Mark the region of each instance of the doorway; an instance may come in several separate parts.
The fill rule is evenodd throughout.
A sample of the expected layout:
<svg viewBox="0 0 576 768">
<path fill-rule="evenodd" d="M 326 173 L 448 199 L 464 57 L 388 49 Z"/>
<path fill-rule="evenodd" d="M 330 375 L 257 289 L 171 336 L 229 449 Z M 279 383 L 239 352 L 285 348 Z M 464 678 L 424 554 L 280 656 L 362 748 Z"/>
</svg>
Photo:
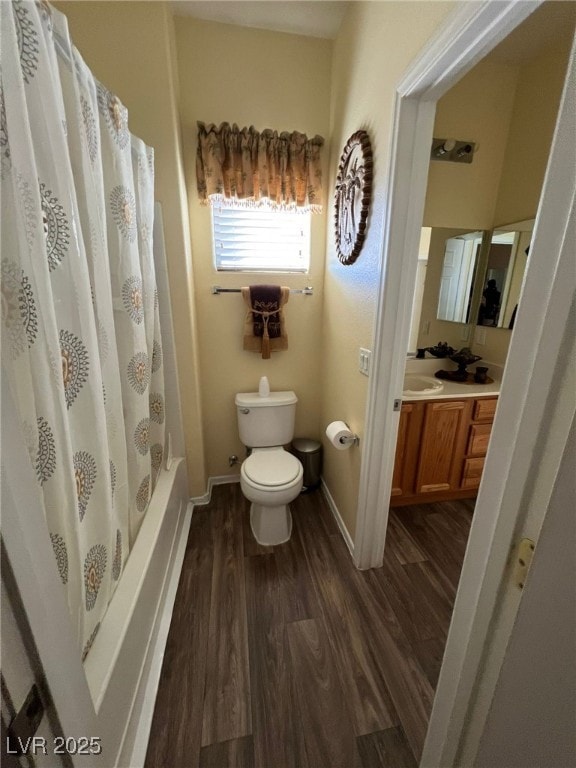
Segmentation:
<svg viewBox="0 0 576 768">
<path fill-rule="evenodd" d="M 573 212 L 574 190 L 573 170 L 566 168 L 566 153 L 573 154 L 573 91 L 567 88 L 564 95 L 535 230 L 531 258 L 524 285 L 524 302 L 529 302 L 530 312 L 521 313 L 510 348 L 497 421 L 485 470 L 491 484 L 483 483 L 477 503 L 482 512 L 473 523 L 474 552 L 468 551 L 422 765 L 453 764 L 478 675 L 489 623 L 499 599 L 500 581 L 531 482 L 539 435 L 547 435 L 551 404 L 573 411 L 573 404 L 562 399 L 557 382 L 575 283 L 569 255 L 575 239 L 568 225 Z M 370 383 L 369 402 L 354 557 L 359 568 L 376 567 L 382 562 L 398 417 L 392 405 L 401 392 L 410 313 L 416 269 L 417 243 L 424 205 L 429 150 L 437 99 L 536 9 L 539 5 L 511 2 L 463 8 L 458 18 L 424 53 L 398 88 L 393 155 L 397 160 L 391 174 L 387 232 L 383 250 L 384 275 L 377 314 L 373 359 L 375 375 Z M 561 457 L 567 437 L 561 428 L 555 435 L 555 449 Z M 546 253 L 545 267 L 537 257 Z"/>
<path fill-rule="evenodd" d="M 485 57 L 437 102 L 433 136 L 466 136 L 483 150 L 475 153 L 470 164 L 448 161 L 434 149 L 440 139 L 435 137 L 430 157 L 421 242 L 428 231 L 426 280 L 422 292 L 417 280 L 411 317 L 421 316 L 416 338 L 407 349 L 406 375 L 450 379 L 442 382 L 431 380 L 441 391 L 423 396 L 416 391 L 403 392 L 390 506 L 438 503 L 477 496 L 512 331 L 511 325 L 517 309 L 543 181 L 564 82 L 571 41 L 570 26 L 565 19 L 544 5 L 508 38 Z M 475 363 L 483 368 L 476 385 L 470 372 L 467 384 L 451 384 L 450 375 L 438 370 L 457 370 L 452 354 L 463 347 L 472 349 Z M 526 115 L 533 111 L 538 117 L 527 124 Z M 548 93 L 541 91 L 544 72 Z"/>
</svg>

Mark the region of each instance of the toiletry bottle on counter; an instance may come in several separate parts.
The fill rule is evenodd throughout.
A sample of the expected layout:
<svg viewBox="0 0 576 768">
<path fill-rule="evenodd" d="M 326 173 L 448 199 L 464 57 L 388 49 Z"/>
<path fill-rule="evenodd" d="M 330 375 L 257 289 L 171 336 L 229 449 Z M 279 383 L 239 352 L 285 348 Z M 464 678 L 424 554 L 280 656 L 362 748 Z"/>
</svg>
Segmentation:
<svg viewBox="0 0 576 768">
<path fill-rule="evenodd" d="M 270 392 L 270 387 L 268 379 L 266 376 L 262 376 L 260 379 L 258 392 L 260 397 L 265 397 L 269 396 Z"/>
</svg>

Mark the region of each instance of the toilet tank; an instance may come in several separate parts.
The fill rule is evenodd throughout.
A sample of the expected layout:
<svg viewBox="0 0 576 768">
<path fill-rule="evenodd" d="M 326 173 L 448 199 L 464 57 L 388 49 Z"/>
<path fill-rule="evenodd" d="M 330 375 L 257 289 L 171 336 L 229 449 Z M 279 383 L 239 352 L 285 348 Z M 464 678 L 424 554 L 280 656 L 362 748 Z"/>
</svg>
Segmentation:
<svg viewBox="0 0 576 768">
<path fill-rule="evenodd" d="M 293 391 L 271 392 L 267 397 L 262 397 L 257 393 L 238 393 L 235 399 L 240 439 L 245 446 L 253 448 L 279 446 L 289 443 L 293 437 L 297 397 Z"/>
</svg>

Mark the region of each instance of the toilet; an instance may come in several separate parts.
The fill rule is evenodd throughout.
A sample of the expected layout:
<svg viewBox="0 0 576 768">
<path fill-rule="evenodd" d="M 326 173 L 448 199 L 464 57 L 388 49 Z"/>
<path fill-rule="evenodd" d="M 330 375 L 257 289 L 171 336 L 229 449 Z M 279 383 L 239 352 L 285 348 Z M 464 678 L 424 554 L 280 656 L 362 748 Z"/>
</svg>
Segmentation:
<svg viewBox="0 0 576 768">
<path fill-rule="evenodd" d="M 243 494 L 251 503 L 250 518 L 253 535 L 258 543 L 264 545 L 276 545 L 286 542 L 291 537 L 292 521 L 289 505 L 301 492 L 303 484 L 303 467 L 299 460 L 283 448 L 293 439 L 297 397 L 293 391 L 281 391 L 262 396 L 257 393 L 238 393 L 235 398 L 239 432 L 242 443 L 250 450 L 250 454 L 241 465 L 240 481 Z"/>
</svg>

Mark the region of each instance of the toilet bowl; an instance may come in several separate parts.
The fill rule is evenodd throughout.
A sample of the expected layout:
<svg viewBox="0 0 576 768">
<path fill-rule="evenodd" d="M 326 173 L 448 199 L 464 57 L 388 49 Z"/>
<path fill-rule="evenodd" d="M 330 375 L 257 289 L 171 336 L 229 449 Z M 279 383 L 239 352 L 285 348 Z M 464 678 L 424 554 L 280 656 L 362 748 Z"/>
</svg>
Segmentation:
<svg viewBox="0 0 576 768">
<path fill-rule="evenodd" d="M 256 541 L 262 545 L 276 545 L 286 542 L 291 536 L 292 520 L 289 505 L 301 492 L 303 485 L 303 467 L 299 460 L 279 446 L 254 449 L 248 458 L 242 463 L 240 475 L 241 488 L 244 495 L 251 503 L 250 514 L 251 528 Z"/>
</svg>

